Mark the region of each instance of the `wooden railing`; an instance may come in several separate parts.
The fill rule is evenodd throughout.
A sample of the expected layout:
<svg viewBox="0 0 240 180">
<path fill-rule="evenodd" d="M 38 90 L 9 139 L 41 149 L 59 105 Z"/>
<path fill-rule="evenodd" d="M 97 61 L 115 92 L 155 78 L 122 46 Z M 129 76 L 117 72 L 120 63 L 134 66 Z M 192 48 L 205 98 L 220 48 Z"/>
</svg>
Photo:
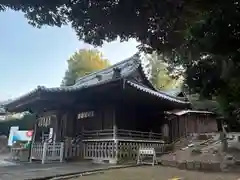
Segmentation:
<svg viewBox="0 0 240 180">
<path fill-rule="evenodd" d="M 31 149 L 31 153 L 30 162 L 32 159 L 37 160 L 42 160 L 43 158 L 43 154 L 44 144 L 40 142 L 34 142 L 33 144 L 32 142 Z"/>
<path fill-rule="evenodd" d="M 163 153 L 165 149 L 165 144 L 160 142 L 153 142 L 147 141 L 143 142 L 137 141 L 139 142 L 128 140 L 123 140 L 125 141 L 119 140 L 120 141 L 108 140 L 103 140 L 95 141 L 93 140 L 83 141 L 83 158 L 86 159 L 91 159 L 97 161 L 107 161 L 110 163 L 116 163 L 120 161 L 129 160 L 136 160 L 137 155 L 139 148 L 152 148 L 157 149 L 158 153 Z"/>
<path fill-rule="evenodd" d="M 162 135 L 160 133 L 148 132 L 135 131 L 131 130 L 118 129 L 117 132 L 117 137 L 120 138 L 127 139 L 132 138 L 130 139 L 141 140 L 139 139 L 146 140 L 162 140 Z"/>
<path fill-rule="evenodd" d="M 43 165 L 46 161 L 58 161 L 63 162 L 64 153 L 63 155 L 64 149 L 64 144 L 63 142 L 53 143 L 48 143 L 46 142 L 42 143 L 34 142 L 33 144 L 32 142 L 31 152 L 30 163 L 33 159 L 36 160 L 41 160 Z"/>
<path fill-rule="evenodd" d="M 147 148 L 153 148 L 157 149 L 163 154 L 165 147 L 164 141 L 162 141 L 162 136 L 160 133 L 136 131 L 120 129 L 105 129 L 103 130 L 91 130 L 85 131 L 81 134 L 79 134 L 68 143 L 66 144 L 65 151 L 65 158 L 70 159 L 82 158 L 86 159 L 90 159 L 98 161 L 108 161 L 111 163 L 115 163 L 124 159 L 135 160 L 137 155 L 138 150 L 140 147 Z"/>
<path fill-rule="evenodd" d="M 126 159 L 136 159 L 137 154 L 139 147 L 148 148 L 158 148 L 163 153 L 165 146 L 161 134 L 152 132 L 145 132 L 128 130 L 120 129 L 105 129 L 103 130 L 99 130 L 83 131 L 83 133 L 78 135 L 74 138 L 69 139 L 66 143 L 51 143 L 52 139 L 46 139 L 44 143 L 40 143 L 34 142 L 32 148 L 32 154 L 31 159 L 35 159 L 42 160 L 42 164 L 48 161 L 53 161 L 57 160 L 62 162 L 63 158 L 68 159 L 75 159 L 82 158 L 86 159 L 103 160 L 109 160 L 109 162 L 115 163 L 119 160 Z"/>
<path fill-rule="evenodd" d="M 42 155 L 44 155 L 43 158 L 45 161 L 58 161 L 63 162 L 64 153 L 63 155 L 64 149 L 64 143 L 62 142 L 58 143 L 44 143 L 44 147 L 45 153 Z"/>
<path fill-rule="evenodd" d="M 83 139 L 112 139 L 113 137 L 114 132 L 113 129 L 102 129 L 104 130 L 99 130 L 83 131 Z"/>
<path fill-rule="evenodd" d="M 81 144 L 65 144 L 65 149 L 64 158 L 67 160 L 80 160 L 78 159 L 83 158 L 83 148 Z"/>
<path fill-rule="evenodd" d="M 142 140 L 162 140 L 162 136 L 160 133 L 148 132 L 135 131 L 131 130 L 119 129 L 116 130 L 116 135 L 114 136 L 114 130 L 112 129 L 102 129 L 104 130 L 99 130 L 83 131 L 83 136 L 81 137 L 85 140 L 94 139 L 113 139 L 114 137 L 119 139 L 125 139 Z"/>
<path fill-rule="evenodd" d="M 113 161 L 116 159 L 116 146 L 114 141 L 112 140 L 104 140 L 94 141 L 88 140 L 90 141 L 84 141 L 83 144 L 83 153 L 84 159 L 91 159 L 97 161 L 102 161 L 106 160 Z M 116 163 L 116 162 L 117 161 L 113 162 Z"/>
</svg>

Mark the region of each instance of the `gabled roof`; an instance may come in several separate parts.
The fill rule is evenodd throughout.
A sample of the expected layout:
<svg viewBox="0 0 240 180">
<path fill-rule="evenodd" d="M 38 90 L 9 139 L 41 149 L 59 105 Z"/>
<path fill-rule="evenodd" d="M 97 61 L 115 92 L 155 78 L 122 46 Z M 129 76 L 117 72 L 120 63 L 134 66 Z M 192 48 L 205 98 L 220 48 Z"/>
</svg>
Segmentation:
<svg viewBox="0 0 240 180">
<path fill-rule="evenodd" d="M 148 80 L 143 70 L 143 68 L 141 62 L 141 58 L 139 54 L 136 54 L 131 57 L 112 66 L 107 68 L 100 71 L 95 72 L 80 78 L 79 78 L 73 86 L 67 86 L 52 88 L 47 88 L 43 86 L 39 86 L 35 89 L 24 95 L 5 104 L 5 106 L 8 106 L 13 103 L 29 97 L 40 92 L 68 92 L 79 91 L 79 90 L 107 83 L 121 79 L 125 79 L 130 80 L 128 77 L 132 74 L 138 70 L 139 70 L 139 72 L 142 76 L 144 83 L 135 85 L 134 82 L 129 83 L 136 88 L 149 93 L 156 96 L 161 97 L 168 100 L 184 104 L 189 103 L 183 99 L 180 99 L 172 94 L 168 94 L 167 92 L 161 92 L 155 89 L 151 82 Z"/>
</svg>

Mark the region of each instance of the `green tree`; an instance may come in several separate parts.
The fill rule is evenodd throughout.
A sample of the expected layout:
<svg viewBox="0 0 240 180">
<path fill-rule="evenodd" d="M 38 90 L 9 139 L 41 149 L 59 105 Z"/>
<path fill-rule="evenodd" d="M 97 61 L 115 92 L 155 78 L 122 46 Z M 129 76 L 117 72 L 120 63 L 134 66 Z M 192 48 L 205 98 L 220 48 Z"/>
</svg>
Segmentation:
<svg viewBox="0 0 240 180">
<path fill-rule="evenodd" d="M 209 98 L 216 97 L 216 99 L 220 105 L 220 109 L 223 115 L 234 121 L 240 116 L 237 113 L 240 106 L 240 88 L 239 84 L 240 78 L 240 61 L 239 63 L 240 55 L 239 49 L 240 41 L 239 42 L 240 34 L 239 35 L 240 28 L 239 24 L 240 14 L 239 10 L 240 8 L 239 2 L 235 1 L 219 1 L 215 9 L 212 7 L 201 16 L 201 20 L 192 24 L 189 30 L 189 37 L 187 40 L 188 47 L 190 47 L 191 59 L 183 59 L 182 62 L 185 66 L 187 70 L 187 83 L 191 91 L 200 93 L 201 96 Z"/>
<path fill-rule="evenodd" d="M 223 0 L 215 1 L 197 0 L 199 1 L 189 1 L 185 0 L 179 1 L 140 0 L 136 2 L 135 0 L 101 0 L 87 0 L 83 1 L 77 0 L 72 1 L 64 0 L 56 0 L 52 1 L 40 0 L 27 0 L 23 1 L 12 0 L 4 2 L 0 2 L 0 8 L 3 10 L 7 8 L 23 11 L 31 24 L 41 27 L 43 25 L 53 25 L 60 26 L 64 24 L 70 23 L 75 30 L 79 38 L 93 45 L 101 45 L 105 41 L 112 41 L 119 37 L 123 40 L 134 38 L 141 43 L 140 48 L 151 51 L 156 50 L 170 57 L 166 59 L 169 64 L 181 65 L 186 71 L 186 81 L 188 85 L 189 91 L 198 93 L 203 97 L 211 98 L 212 96 L 216 96 L 222 107 L 223 110 L 228 112 L 227 114 L 232 115 L 234 110 L 239 108 L 239 104 L 238 83 L 240 79 L 239 71 L 240 67 L 239 58 L 240 60 L 240 27 L 239 23 L 240 17 L 240 4 L 238 0 L 232 1 Z"/>
<path fill-rule="evenodd" d="M 3 121 L 0 122 L 0 133 L 5 135 L 8 136 L 9 134 L 9 133 L 11 126 L 19 126 L 19 129 L 22 130 L 34 130 L 34 125 L 36 121 L 36 115 L 32 114 L 26 114 L 20 119 L 10 119 Z"/>
<path fill-rule="evenodd" d="M 72 56 L 70 58 L 67 62 L 68 62 L 68 68 L 63 79 L 62 84 L 64 86 L 70 86 L 74 84 L 77 79 L 78 78 L 93 72 L 96 71 L 100 70 L 109 66 L 110 65 L 108 60 L 103 58 L 103 56 L 98 50 L 92 49 L 81 49 Z"/>
<path fill-rule="evenodd" d="M 157 89 L 165 90 L 181 87 L 183 80 L 183 76 L 181 75 L 176 75 L 176 72 L 170 70 L 170 69 L 168 65 L 164 60 L 165 57 L 161 54 L 156 53 L 158 52 L 154 52 L 151 54 L 146 54 L 145 56 L 145 60 L 147 64 L 146 67 L 147 68 L 150 79 L 150 80 Z"/>
<path fill-rule="evenodd" d="M 180 47 L 184 41 L 185 32 L 191 22 L 199 18 L 199 12 L 206 11 L 219 3 L 217 2 L 210 2 L 205 0 L 193 1 L 181 0 L 183 1 L 170 1 L 148 0 L 140 0 L 136 2 L 135 0 L 101 0 L 103 1 L 95 0 L 71 0 L 55 0 L 51 1 L 41 0 L 26 0 L 22 1 L 12 0 L 0 2 L 0 9 L 3 10 L 10 8 L 16 10 L 20 10 L 24 12 L 30 24 L 40 27 L 44 25 L 59 26 L 70 23 L 80 39 L 91 44 L 100 45 L 105 41 L 112 41 L 119 37 L 123 40 L 134 38 L 141 42 L 145 46 L 161 51 L 172 50 Z"/>
</svg>

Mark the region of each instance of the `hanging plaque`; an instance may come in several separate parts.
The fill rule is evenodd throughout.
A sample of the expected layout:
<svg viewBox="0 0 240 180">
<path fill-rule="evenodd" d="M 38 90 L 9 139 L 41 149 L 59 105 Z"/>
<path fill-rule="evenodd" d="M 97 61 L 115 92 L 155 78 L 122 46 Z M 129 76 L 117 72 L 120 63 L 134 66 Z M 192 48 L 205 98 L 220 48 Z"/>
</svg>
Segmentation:
<svg viewBox="0 0 240 180">
<path fill-rule="evenodd" d="M 82 119 L 92 117 L 94 116 L 94 111 L 89 111 L 85 112 L 82 112 L 77 115 L 77 119 Z"/>
<path fill-rule="evenodd" d="M 40 117 L 38 120 L 38 126 L 41 127 L 49 127 L 47 126 L 51 125 L 51 120 L 56 117 L 55 115 L 51 115 L 51 116 Z"/>
</svg>

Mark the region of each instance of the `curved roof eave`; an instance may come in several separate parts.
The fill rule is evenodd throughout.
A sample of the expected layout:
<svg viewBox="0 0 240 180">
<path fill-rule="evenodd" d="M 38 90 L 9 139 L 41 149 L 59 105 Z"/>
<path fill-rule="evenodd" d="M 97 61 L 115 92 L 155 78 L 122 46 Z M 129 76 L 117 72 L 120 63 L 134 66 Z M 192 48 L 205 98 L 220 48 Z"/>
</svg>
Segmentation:
<svg viewBox="0 0 240 180">
<path fill-rule="evenodd" d="M 133 87 L 144 92 L 146 92 L 160 98 L 174 102 L 182 104 L 190 104 L 190 102 L 189 101 L 185 101 L 181 99 L 179 99 L 175 97 L 168 95 L 159 91 L 155 91 L 146 87 L 140 85 L 131 81 L 127 81 L 128 84 Z"/>
</svg>

